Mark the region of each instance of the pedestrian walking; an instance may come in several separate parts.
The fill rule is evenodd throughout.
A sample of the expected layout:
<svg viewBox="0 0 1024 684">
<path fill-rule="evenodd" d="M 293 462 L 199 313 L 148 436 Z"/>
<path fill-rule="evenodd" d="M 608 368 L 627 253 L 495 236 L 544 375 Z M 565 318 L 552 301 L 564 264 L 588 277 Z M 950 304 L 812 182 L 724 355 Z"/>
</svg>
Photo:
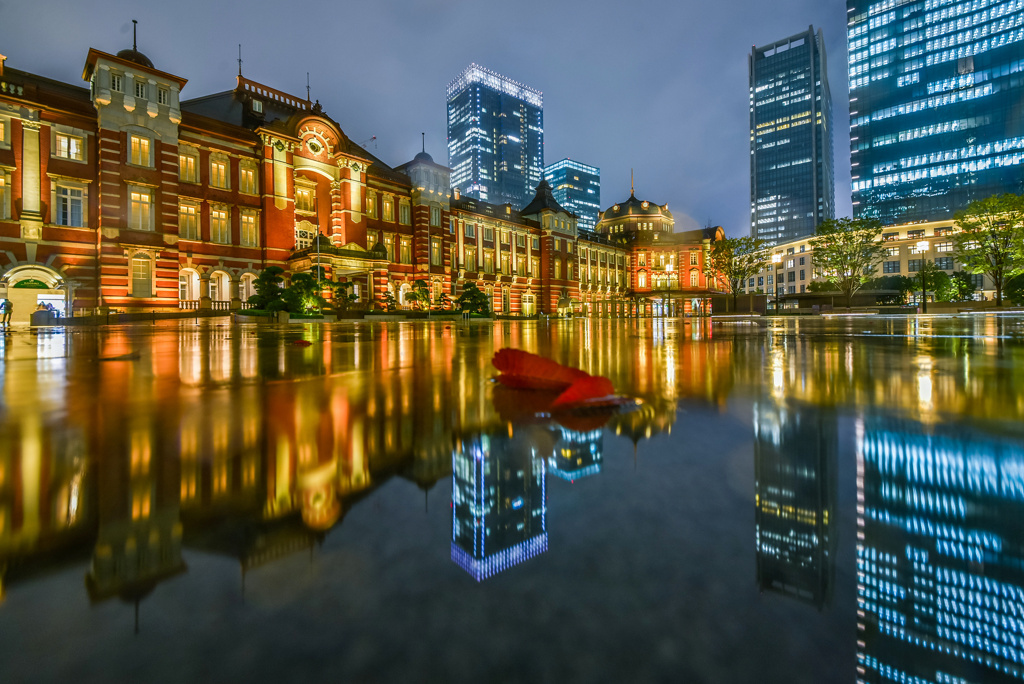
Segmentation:
<svg viewBox="0 0 1024 684">
<path fill-rule="evenodd" d="M 12 314 L 13 312 L 13 307 L 12 302 L 8 299 L 4 299 L 0 305 L 0 310 L 1 308 L 3 313 L 2 320 L 2 324 L 5 328 L 9 328 Z"/>
</svg>

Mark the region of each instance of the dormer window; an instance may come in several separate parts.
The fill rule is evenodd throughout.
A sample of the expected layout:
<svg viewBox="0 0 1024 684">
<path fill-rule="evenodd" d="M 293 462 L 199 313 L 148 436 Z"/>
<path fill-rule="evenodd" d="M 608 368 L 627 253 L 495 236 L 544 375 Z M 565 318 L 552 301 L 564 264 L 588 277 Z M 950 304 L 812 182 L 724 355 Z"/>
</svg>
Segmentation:
<svg viewBox="0 0 1024 684">
<path fill-rule="evenodd" d="M 253 99 L 252 104 L 252 112 L 259 114 L 263 113 L 263 105 L 262 101 Z"/>
</svg>

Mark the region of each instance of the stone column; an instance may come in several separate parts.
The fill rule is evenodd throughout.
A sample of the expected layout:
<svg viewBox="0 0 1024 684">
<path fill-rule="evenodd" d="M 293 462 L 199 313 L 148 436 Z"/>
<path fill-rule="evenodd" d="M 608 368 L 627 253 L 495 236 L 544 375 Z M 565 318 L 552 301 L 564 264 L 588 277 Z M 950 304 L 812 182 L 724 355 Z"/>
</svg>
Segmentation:
<svg viewBox="0 0 1024 684">
<path fill-rule="evenodd" d="M 229 306 L 231 310 L 241 310 L 240 287 L 240 280 L 238 277 L 234 277 L 229 280 L 230 302 Z"/>
<path fill-rule="evenodd" d="M 23 240 L 42 240 L 42 234 L 41 169 L 40 146 L 40 122 L 22 120 L 22 204 L 19 217 L 21 225 L 21 236 Z"/>
<path fill-rule="evenodd" d="M 212 301 L 210 295 L 210 290 L 209 275 L 201 275 L 199 282 L 199 296 L 199 308 L 203 310 L 208 310 L 212 308 Z"/>
</svg>

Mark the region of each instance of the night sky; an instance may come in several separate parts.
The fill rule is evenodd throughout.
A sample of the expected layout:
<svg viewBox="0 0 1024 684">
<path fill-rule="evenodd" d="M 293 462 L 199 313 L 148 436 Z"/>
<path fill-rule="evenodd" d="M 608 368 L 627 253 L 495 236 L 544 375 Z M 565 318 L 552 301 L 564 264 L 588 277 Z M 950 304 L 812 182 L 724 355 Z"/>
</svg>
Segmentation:
<svg viewBox="0 0 1024 684">
<path fill-rule="evenodd" d="M 425 132 L 427 149 L 439 163 L 447 163 L 445 86 L 473 61 L 544 92 L 546 164 L 567 156 L 602 168 L 602 209 L 629 196 L 630 168 L 635 169 L 637 197 L 669 205 L 681 230 L 710 223 L 724 226 L 729 236 L 749 233 L 748 55 L 752 46 L 770 43 L 813 26 L 824 30 L 833 100 L 837 216 L 850 215 L 848 100 L 845 37 L 846 4 L 841 0 L 608 1 L 377 0 L 373 2 L 310 0 L 301 3 L 122 0 L 0 0 L 0 49 L 10 67 L 79 85 L 88 48 L 114 53 L 131 45 L 131 18 L 139 20 L 139 47 L 160 69 L 189 79 L 181 98 L 185 100 L 234 88 L 240 42 L 245 77 L 303 97 L 308 70 L 313 96 L 355 143 L 377 138 L 365 146 L 392 167 L 411 159 L 420 149 L 420 131 Z"/>
</svg>

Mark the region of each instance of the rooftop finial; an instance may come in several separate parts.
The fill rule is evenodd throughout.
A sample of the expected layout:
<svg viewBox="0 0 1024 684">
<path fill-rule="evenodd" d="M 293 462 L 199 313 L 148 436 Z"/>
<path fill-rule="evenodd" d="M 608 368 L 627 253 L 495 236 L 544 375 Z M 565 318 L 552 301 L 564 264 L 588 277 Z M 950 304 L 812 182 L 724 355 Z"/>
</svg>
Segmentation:
<svg viewBox="0 0 1024 684">
<path fill-rule="evenodd" d="M 422 152 L 425 153 L 425 132 L 421 132 L 422 146 Z"/>
<path fill-rule="evenodd" d="M 310 89 L 309 72 L 307 72 L 307 87 L 306 85 L 307 91 L 307 102 L 311 101 L 310 100 Z"/>
<path fill-rule="evenodd" d="M 634 181 L 634 175 L 632 167 L 631 169 L 631 196 L 635 196 Z"/>
<path fill-rule="evenodd" d="M 241 48 L 241 44 L 238 44 L 238 76 L 241 77 L 242 75 L 242 63 Z"/>
<path fill-rule="evenodd" d="M 132 19 L 133 27 L 133 50 L 137 50 L 137 20 Z"/>
</svg>

